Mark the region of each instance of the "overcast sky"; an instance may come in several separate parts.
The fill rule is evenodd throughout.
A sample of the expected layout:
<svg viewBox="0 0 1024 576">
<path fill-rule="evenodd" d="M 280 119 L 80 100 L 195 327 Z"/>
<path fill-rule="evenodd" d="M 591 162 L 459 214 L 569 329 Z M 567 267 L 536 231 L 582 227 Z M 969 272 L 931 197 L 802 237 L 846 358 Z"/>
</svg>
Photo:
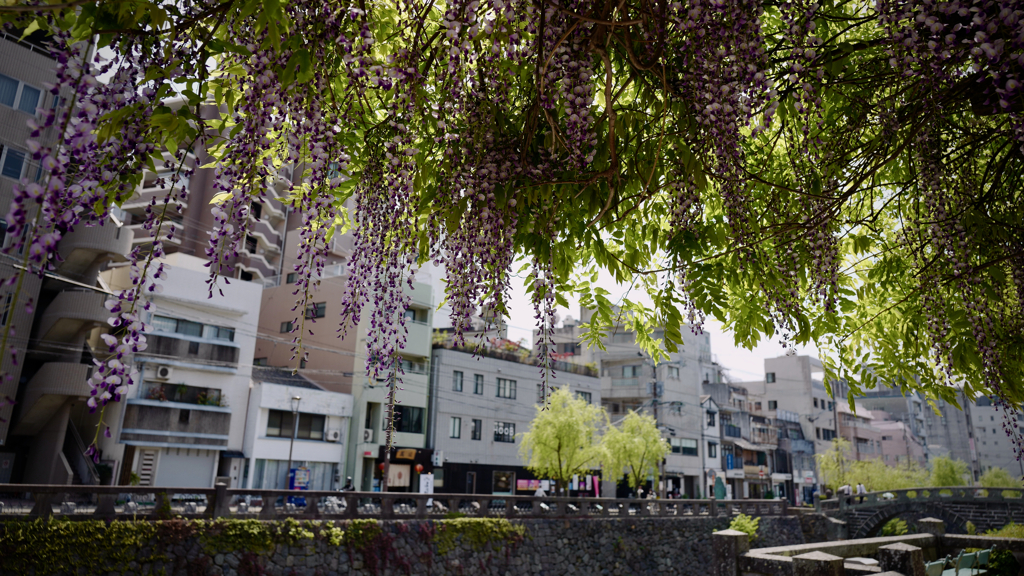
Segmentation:
<svg viewBox="0 0 1024 576">
<path fill-rule="evenodd" d="M 759 380 L 763 378 L 763 360 L 783 355 L 784 351 L 777 341 L 763 340 L 752 351 L 736 346 L 732 332 L 725 332 L 720 322 L 709 318 L 705 325 L 705 331 L 711 335 L 712 352 L 728 371 L 733 380 L 740 381 Z M 511 284 L 509 331 L 509 339 L 515 341 L 523 338 L 527 347 L 532 344 L 532 330 L 536 329 L 533 308 L 525 289 L 523 279 L 513 278 Z M 436 301 L 440 301 L 443 296 L 442 271 L 434 269 L 429 271 L 434 288 Z M 611 279 L 597 283 L 611 293 L 609 297 L 615 301 L 625 292 L 625 288 L 617 285 Z M 571 309 L 560 308 L 558 312 L 560 319 L 564 320 L 568 314 L 578 320 L 580 316 L 578 303 L 570 298 Z M 447 310 L 435 312 L 435 326 L 445 326 L 447 321 Z M 817 351 L 815 347 L 798 347 L 798 354 L 816 355 Z M 630 297 L 638 299 L 638 293 L 634 291 Z M 518 262 L 512 269 L 518 270 Z"/>
</svg>

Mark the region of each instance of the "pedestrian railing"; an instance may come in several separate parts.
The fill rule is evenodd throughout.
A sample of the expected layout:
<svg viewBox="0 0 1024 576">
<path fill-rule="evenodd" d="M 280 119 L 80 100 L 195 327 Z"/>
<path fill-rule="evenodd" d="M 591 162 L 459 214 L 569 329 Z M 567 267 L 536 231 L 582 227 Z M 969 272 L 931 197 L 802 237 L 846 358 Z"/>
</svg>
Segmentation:
<svg viewBox="0 0 1024 576">
<path fill-rule="evenodd" d="M 779 516 L 789 514 L 786 500 L 668 500 L 441 494 L 231 489 L 224 485 L 208 489 L 125 486 L 81 486 L 0 484 L 0 519 L 31 517 L 106 518 L 252 518 L 269 520 L 286 517 L 328 519 L 372 518 L 381 519 L 443 518 L 457 516 L 522 518 L 675 517 L 730 517 L 741 513 L 754 516 Z"/>
<path fill-rule="evenodd" d="M 1008 502 L 1024 503 L 1022 488 L 989 488 L 958 486 L 949 487 L 915 488 L 872 492 L 861 495 L 842 496 L 818 501 L 817 510 L 826 512 L 879 506 L 893 503 L 938 501 L 943 502 Z"/>
</svg>

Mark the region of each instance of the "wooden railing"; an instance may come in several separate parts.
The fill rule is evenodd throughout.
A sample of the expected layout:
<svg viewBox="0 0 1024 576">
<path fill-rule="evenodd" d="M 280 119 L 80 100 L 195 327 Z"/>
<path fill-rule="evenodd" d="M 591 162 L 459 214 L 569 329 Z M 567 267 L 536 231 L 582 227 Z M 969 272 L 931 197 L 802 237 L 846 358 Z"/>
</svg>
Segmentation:
<svg viewBox="0 0 1024 576">
<path fill-rule="evenodd" d="M 846 496 L 819 500 L 816 506 L 817 511 L 836 511 L 881 506 L 892 503 L 917 502 L 1012 502 L 1024 504 L 1024 488 L 992 488 L 957 486 L 948 487 L 915 488 L 873 492 L 862 495 Z"/>
<path fill-rule="evenodd" d="M 541 518 L 653 517 L 726 517 L 742 513 L 757 516 L 780 516 L 789 513 L 786 500 L 665 500 L 440 494 L 271 490 L 257 489 L 230 489 L 221 484 L 209 489 L 112 486 L 75 486 L 0 484 L 0 519 L 59 516 L 84 519 L 97 518 L 253 518 L 270 520 L 285 517 L 335 519 L 358 518 L 401 519 L 446 518 L 454 514 L 477 517 Z"/>
</svg>

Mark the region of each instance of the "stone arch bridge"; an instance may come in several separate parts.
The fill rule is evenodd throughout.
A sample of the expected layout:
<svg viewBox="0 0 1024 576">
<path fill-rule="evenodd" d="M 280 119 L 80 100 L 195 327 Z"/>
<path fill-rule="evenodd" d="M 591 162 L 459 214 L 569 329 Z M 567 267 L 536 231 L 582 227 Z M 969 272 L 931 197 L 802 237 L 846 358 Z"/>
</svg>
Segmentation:
<svg viewBox="0 0 1024 576">
<path fill-rule="evenodd" d="M 831 517 L 846 523 L 847 538 L 865 538 L 877 535 L 886 522 L 895 517 L 914 520 L 926 517 L 935 517 L 943 520 L 949 533 L 966 533 L 967 522 L 971 522 L 979 532 L 993 528 L 999 528 L 1010 522 L 1024 523 L 1024 492 L 1020 489 L 1006 489 L 963 487 L 941 487 L 937 488 L 920 488 L 867 493 L 864 497 L 854 496 L 819 501 L 820 511 Z"/>
</svg>

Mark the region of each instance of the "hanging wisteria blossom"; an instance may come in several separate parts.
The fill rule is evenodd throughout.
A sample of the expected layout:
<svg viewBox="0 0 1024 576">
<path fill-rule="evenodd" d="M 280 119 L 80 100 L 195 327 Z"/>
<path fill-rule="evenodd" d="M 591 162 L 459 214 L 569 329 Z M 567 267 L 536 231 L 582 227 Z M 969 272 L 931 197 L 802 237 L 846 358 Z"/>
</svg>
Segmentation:
<svg viewBox="0 0 1024 576">
<path fill-rule="evenodd" d="M 731 325 L 743 345 L 774 337 L 784 347 L 815 342 L 832 378 L 844 378 L 856 391 L 884 379 L 952 402 L 961 395 L 991 394 L 1007 412 L 1006 431 L 1020 443 L 1013 412 L 1024 400 L 1024 119 L 1024 12 L 1009 1 L 864 0 L 837 4 L 798 0 L 705 0 L 611 3 L 588 0 L 385 0 L 376 2 L 87 0 L 63 4 L 28 2 L 0 7 L 9 33 L 45 32 L 56 59 L 60 106 L 41 115 L 27 148 L 44 171 L 40 181 L 19 183 L 7 221 L 24 273 L 4 280 L 18 291 L 26 275 L 45 273 L 56 262 L 59 239 L 77 227 L 97 225 L 139 185 L 144 167 L 163 166 L 169 196 L 153 200 L 142 229 L 153 238 L 131 254 L 132 288 L 110 298 L 111 328 L 91 383 L 95 410 L 121 398 L 138 380 L 129 357 L 146 347 L 147 297 L 161 290 L 163 245 L 178 232 L 173 220 L 196 162 L 186 152 L 199 142 L 208 153 L 218 192 L 208 250 L 210 296 L 217 297 L 245 243 L 253 204 L 269 193 L 283 165 L 297 169 L 283 196 L 301 223 L 295 274 L 295 363 L 305 354 L 303 345 L 335 222 L 352 221 L 354 245 L 340 316 L 324 330 L 368 324 L 368 372 L 389 381 L 389 407 L 399 398 L 408 286 L 428 261 L 444 267 L 455 338 L 461 340 L 480 311 L 507 316 L 509 289 L 521 260 L 534 305 L 543 380 L 549 379 L 556 308 L 573 295 L 593 312 L 586 339 L 596 345 L 606 327 L 626 316 L 633 327 L 663 326 L 667 350 L 681 345 L 683 328 L 699 332 L 709 316 Z M 598 285 L 601 273 L 647 294 L 613 302 Z M 10 320 L 3 331 L 4 354 L 17 358 Z"/>
</svg>

